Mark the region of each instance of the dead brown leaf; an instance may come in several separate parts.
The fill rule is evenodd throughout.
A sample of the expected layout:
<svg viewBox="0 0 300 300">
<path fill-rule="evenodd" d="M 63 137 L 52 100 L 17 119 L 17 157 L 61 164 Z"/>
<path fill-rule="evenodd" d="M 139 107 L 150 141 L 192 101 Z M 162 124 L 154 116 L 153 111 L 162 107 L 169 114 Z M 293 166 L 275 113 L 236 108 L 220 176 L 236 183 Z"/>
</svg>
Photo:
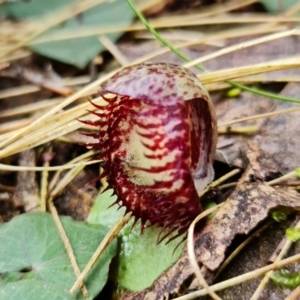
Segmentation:
<svg viewBox="0 0 300 300">
<path fill-rule="evenodd" d="M 216 215 L 201 232 L 200 234 L 195 237 L 195 249 L 198 261 L 205 265 L 209 270 L 216 270 L 224 260 L 226 250 L 234 238 L 238 234 L 247 234 L 266 218 L 271 210 L 278 207 L 282 207 L 294 209 L 300 209 L 300 197 L 298 193 L 294 191 L 288 191 L 283 189 L 270 187 L 264 183 L 241 183 L 227 200 L 224 206 L 222 206 Z"/>
<path fill-rule="evenodd" d="M 291 172 L 296 168 L 300 166 L 299 143 L 300 135 L 300 112 L 296 112 L 291 114 L 280 115 L 275 117 L 266 119 L 262 125 L 262 128 L 259 134 L 254 138 L 254 142 L 260 149 L 258 160 L 261 170 L 263 176 L 271 176 L 272 174 L 285 173 Z M 300 91 L 300 83 L 289 83 L 280 94 L 293 97 L 299 97 Z M 275 102 L 276 110 L 280 110 L 298 105 L 289 103 Z"/>
<path fill-rule="evenodd" d="M 216 108 L 218 123 L 219 124 L 241 118 L 272 111 L 275 106 L 274 101 L 263 97 L 246 92 L 243 92 L 238 98 L 232 99 L 225 99 L 222 101 L 218 101 L 215 106 Z M 225 163 L 239 167 L 245 167 L 244 164 L 245 164 L 243 154 L 246 150 L 246 143 L 253 138 L 253 135 L 246 134 L 242 135 L 232 134 L 227 134 L 218 136 L 217 155 L 216 159 Z M 237 128 L 240 126 L 253 126 L 260 128 L 264 121 L 264 119 L 259 119 L 236 124 L 232 128 Z"/>
</svg>

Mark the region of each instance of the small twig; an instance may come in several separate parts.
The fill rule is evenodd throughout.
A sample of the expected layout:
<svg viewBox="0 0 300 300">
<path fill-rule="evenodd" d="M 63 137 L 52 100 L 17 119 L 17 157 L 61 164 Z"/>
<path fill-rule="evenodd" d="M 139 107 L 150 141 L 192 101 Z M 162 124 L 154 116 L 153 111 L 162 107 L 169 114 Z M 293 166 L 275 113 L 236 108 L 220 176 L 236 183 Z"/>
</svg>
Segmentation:
<svg viewBox="0 0 300 300">
<path fill-rule="evenodd" d="M 204 288 L 206 291 L 213 299 L 222 300 L 218 295 L 211 290 L 204 277 L 198 265 L 194 249 L 194 228 L 196 223 L 200 220 L 214 211 L 222 205 L 223 204 L 219 204 L 219 205 L 205 211 L 199 215 L 197 217 L 191 224 L 188 231 L 188 238 L 187 247 L 190 264 L 199 282 L 200 286 Z"/>
<path fill-rule="evenodd" d="M 77 279 L 70 291 L 71 294 L 74 294 L 75 292 L 82 283 L 84 279 L 93 266 L 96 262 L 100 256 L 111 242 L 119 233 L 127 222 L 130 220 L 132 214 L 133 213 L 129 212 L 116 223 L 110 230 L 102 241 L 101 243 L 95 252 L 86 266 L 83 271 Z"/>
</svg>

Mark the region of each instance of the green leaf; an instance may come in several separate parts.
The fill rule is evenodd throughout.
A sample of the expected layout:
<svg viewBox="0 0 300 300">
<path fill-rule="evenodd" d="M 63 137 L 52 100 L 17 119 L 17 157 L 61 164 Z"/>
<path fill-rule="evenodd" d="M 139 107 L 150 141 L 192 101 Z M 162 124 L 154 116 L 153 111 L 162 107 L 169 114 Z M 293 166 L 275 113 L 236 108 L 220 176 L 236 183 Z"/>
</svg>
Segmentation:
<svg viewBox="0 0 300 300">
<path fill-rule="evenodd" d="M 286 231 L 286 236 L 291 240 L 294 242 L 298 241 L 300 238 L 300 228 L 288 228 Z"/>
<path fill-rule="evenodd" d="M 132 291 L 139 291 L 149 287 L 160 274 L 171 266 L 179 257 L 185 244 L 183 243 L 179 244 L 183 238 L 182 236 L 167 244 L 164 242 L 157 244 L 157 238 L 162 228 L 151 227 L 144 230 L 142 236 L 140 232 L 141 225 L 139 221 L 131 231 L 132 222 L 124 228 L 122 235 L 122 239 L 120 256 L 119 257 L 120 263 L 117 275 L 118 283 L 123 286 L 123 287 Z"/>
<path fill-rule="evenodd" d="M 300 272 L 292 272 L 289 270 L 285 269 L 281 269 L 281 270 L 276 271 L 271 274 L 271 279 L 274 284 L 284 288 L 294 289 L 300 285 Z"/>
<path fill-rule="evenodd" d="M 49 284 L 50 283 L 45 283 L 41 280 L 21 280 L 14 283 L 9 283 L 4 285 L 0 285 L 0 299 L 3 300 L 37 300 L 41 299 L 46 300 L 73 300 L 77 299 L 70 294 L 68 290 L 60 288 L 61 289 L 57 289 L 57 286 Z"/>
<path fill-rule="evenodd" d="M 295 170 L 296 176 L 300 178 L 300 168 L 296 168 Z"/>
<path fill-rule="evenodd" d="M 57 35 L 77 32 L 80 30 L 84 30 L 117 26 L 126 26 L 131 24 L 134 14 L 125 1 L 121 0 L 106 1 L 86 11 L 79 15 L 74 17 L 59 25 L 52 28 L 40 36 L 31 43 L 30 48 L 34 51 L 42 55 L 70 64 L 74 65 L 80 68 L 84 68 L 96 55 L 105 49 L 99 41 L 97 36 L 80 37 L 47 42 L 38 42 L 48 38 L 53 38 Z M 75 0 L 57 0 L 53 1 L 35 0 L 28 1 L 6 3 L 3 7 L 10 16 L 20 19 L 37 19 L 41 21 L 45 15 L 51 13 L 55 16 L 55 11 L 59 11 L 62 7 L 75 3 Z M 106 36 L 114 42 L 120 37 L 122 33 L 111 33 Z"/>
<path fill-rule="evenodd" d="M 276 210 L 271 212 L 271 216 L 275 221 L 281 223 L 279 222 L 283 222 L 287 220 L 288 214 L 283 210 Z"/>
<path fill-rule="evenodd" d="M 204 205 L 203 209 L 204 211 L 214 207 L 218 205 L 215 202 L 211 201 L 210 201 Z M 213 219 L 217 212 L 217 211 L 212 212 L 214 213 L 209 214 L 206 218 L 206 220 L 210 220 Z"/>
<path fill-rule="evenodd" d="M 23 214 L 13 219 L 8 223 L 0 225 L 0 258 L 0 299 L 19 300 L 36 300 L 41 299 L 45 300 L 60 299 L 84 299 L 79 289 L 75 296 L 71 296 L 69 291 L 76 279 L 74 272 L 61 239 L 59 235 L 55 224 L 51 215 L 44 213 L 39 213 L 35 214 Z M 77 222 L 68 217 L 61 217 L 62 223 L 74 251 L 77 262 L 81 271 L 83 269 L 98 246 L 108 231 L 107 227 L 101 226 L 92 226 L 81 222 Z M 101 290 L 107 281 L 109 265 L 116 252 L 116 244 L 114 241 L 106 250 L 90 272 L 85 281 L 88 290 L 90 294 L 89 299 L 93 299 Z"/>
<path fill-rule="evenodd" d="M 121 242 L 118 260 L 119 263 L 116 272 L 116 279 L 121 286 L 132 291 L 137 291 L 142 290 L 150 286 L 158 276 L 175 262 L 180 255 L 185 243 L 181 243 L 175 251 L 176 246 L 182 241 L 183 237 L 179 237 L 167 245 L 163 242 L 157 245 L 157 238 L 162 228 L 152 227 L 146 228 L 141 236 L 141 225 L 138 221 L 132 230 L 133 220 L 120 232 L 120 238 Z M 124 215 L 125 208 L 118 210 L 118 206 L 114 205 L 108 208 L 116 200 L 115 196 L 111 197 L 112 190 L 109 190 L 104 193 L 99 195 L 92 209 L 88 218 L 88 222 L 107 226 L 111 226 Z"/>
<path fill-rule="evenodd" d="M 100 224 L 107 227 L 111 228 L 124 214 L 125 213 L 125 209 L 124 207 L 117 210 L 117 205 L 110 206 L 116 201 L 117 197 L 115 196 L 111 196 L 114 190 L 110 189 L 103 193 L 99 194 L 93 206 L 87 219 L 87 222 L 93 224 Z"/>
<path fill-rule="evenodd" d="M 260 0 L 260 1 L 265 7 L 269 12 L 278 13 L 282 12 L 287 10 L 300 1 L 298 0 L 286 0 L 282 1 L 266 0 Z"/>
<path fill-rule="evenodd" d="M 35 0 L 29 1 L 8 1 L 2 5 L 3 8 L 6 13 L 11 16 L 18 19 L 38 19 L 50 13 L 57 11 L 62 8 L 74 3 L 74 0 L 53 0 L 49 1 Z"/>
</svg>

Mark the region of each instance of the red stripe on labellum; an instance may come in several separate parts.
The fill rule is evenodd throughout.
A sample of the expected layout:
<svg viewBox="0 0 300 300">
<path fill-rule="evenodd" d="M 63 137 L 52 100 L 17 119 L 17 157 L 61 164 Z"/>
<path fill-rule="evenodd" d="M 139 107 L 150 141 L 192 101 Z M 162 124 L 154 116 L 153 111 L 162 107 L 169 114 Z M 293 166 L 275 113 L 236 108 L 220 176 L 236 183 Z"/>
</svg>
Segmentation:
<svg viewBox="0 0 300 300">
<path fill-rule="evenodd" d="M 97 126 L 99 131 L 92 136 L 100 141 L 92 146 L 101 152 L 100 157 L 104 162 L 103 168 L 106 174 L 109 186 L 113 188 L 118 198 L 116 202 L 126 207 L 126 211 L 131 212 L 136 219 L 141 219 L 143 227 L 156 224 L 164 228 L 162 239 L 176 230 L 178 235 L 186 232 L 191 222 L 202 210 L 198 194 L 213 178 L 212 162 L 214 155 L 216 143 L 216 120 L 214 110 L 209 95 L 197 77 L 191 71 L 179 66 L 161 63 L 135 65 L 125 68 L 116 74 L 109 80 L 103 84 L 104 91 L 116 94 L 112 99 L 106 98 L 107 106 L 96 106 L 99 111 L 93 114 L 99 116 L 99 121 L 93 122 L 85 121 L 86 124 Z"/>
</svg>

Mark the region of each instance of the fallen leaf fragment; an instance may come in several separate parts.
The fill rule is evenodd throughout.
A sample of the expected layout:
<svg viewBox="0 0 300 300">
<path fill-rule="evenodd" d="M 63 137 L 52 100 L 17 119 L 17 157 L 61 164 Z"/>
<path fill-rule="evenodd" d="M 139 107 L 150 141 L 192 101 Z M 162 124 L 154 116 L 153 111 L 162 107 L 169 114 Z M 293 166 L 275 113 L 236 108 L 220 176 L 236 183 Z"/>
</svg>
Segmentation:
<svg viewBox="0 0 300 300">
<path fill-rule="evenodd" d="M 296 168 L 300 166 L 299 146 L 300 134 L 300 112 L 293 112 L 295 113 L 280 115 L 266 119 L 262 125 L 261 133 L 254 138 L 254 142 L 260 149 L 257 160 L 261 167 L 262 173 L 264 177 L 279 173 L 283 173 L 284 174 L 292 171 Z M 289 83 L 280 94 L 285 96 L 299 98 L 300 90 L 300 83 Z M 281 102 L 277 102 L 275 111 L 299 106 L 298 104 L 293 104 Z"/>
<path fill-rule="evenodd" d="M 195 238 L 195 249 L 198 261 L 204 264 L 209 270 L 216 270 L 224 260 L 225 256 L 225 251 L 237 234 L 247 234 L 268 216 L 270 210 L 279 207 L 283 207 L 293 209 L 300 209 L 300 197 L 298 193 L 294 191 L 271 187 L 264 183 L 243 183 L 238 185 L 236 189 L 227 200 L 225 204 L 221 207 L 216 215 L 201 232 Z"/>
</svg>

